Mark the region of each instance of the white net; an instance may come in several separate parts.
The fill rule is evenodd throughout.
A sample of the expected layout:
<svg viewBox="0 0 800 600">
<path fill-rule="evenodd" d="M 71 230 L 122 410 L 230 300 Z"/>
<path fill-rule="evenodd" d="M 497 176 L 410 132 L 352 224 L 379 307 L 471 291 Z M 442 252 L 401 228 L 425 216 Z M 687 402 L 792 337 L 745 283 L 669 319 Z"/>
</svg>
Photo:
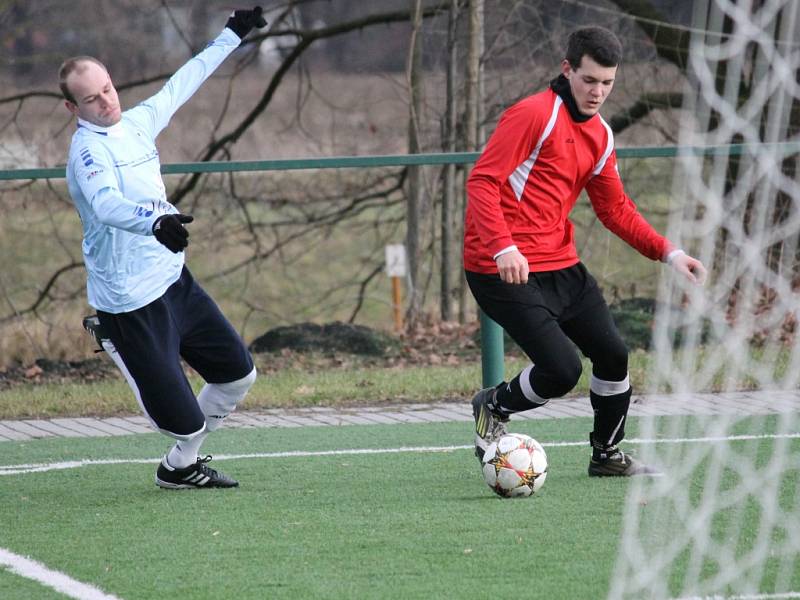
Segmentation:
<svg viewBox="0 0 800 600">
<path fill-rule="evenodd" d="M 642 459 L 663 465 L 667 476 L 633 481 L 625 507 L 625 522 L 617 566 L 609 593 L 609 598 L 800 598 L 800 420 L 799 415 L 800 343 L 796 324 L 800 305 L 800 189 L 797 170 L 800 123 L 800 3 L 795 0 L 701 0 L 696 2 L 681 144 L 680 174 L 674 187 L 674 200 L 682 207 L 671 214 L 670 237 L 710 267 L 710 281 L 700 289 L 667 275 L 661 285 L 656 319 L 654 391 L 670 391 L 674 401 L 687 401 L 699 391 L 738 391 L 753 402 L 764 402 L 762 416 L 713 415 L 645 420 L 640 429 L 641 438 L 664 440 L 643 446 Z M 727 149 L 702 152 L 698 149 L 724 145 Z M 747 395 L 749 389 L 768 393 Z"/>
</svg>

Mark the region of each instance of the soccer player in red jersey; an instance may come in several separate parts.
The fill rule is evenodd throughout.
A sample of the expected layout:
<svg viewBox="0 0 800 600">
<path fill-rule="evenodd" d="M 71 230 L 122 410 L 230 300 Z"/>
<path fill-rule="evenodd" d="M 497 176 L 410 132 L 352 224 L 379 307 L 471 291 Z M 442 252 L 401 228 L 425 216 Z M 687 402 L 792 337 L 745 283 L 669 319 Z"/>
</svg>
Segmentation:
<svg viewBox="0 0 800 600">
<path fill-rule="evenodd" d="M 589 438 L 593 451 L 588 470 L 590 476 L 623 476 L 658 473 L 656 469 L 630 457 L 616 447 L 622 439 L 631 395 L 628 371 L 628 350 L 618 331 L 596 282 L 578 257 L 569 215 L 581 191 L 586 189 L 593 208 L 602 224 L 646 257 L 664 262 L 694 283 L 703 284 L 706 268 L 654 230 L 624 191 L 617 167 L 612 130 L 598 112 L 612 90 L 623 51 L 615 34 L 601 27 L 584 27 L 571 33 L 559 76 L 552 80 L 548 89 L 519 101 L 505 111 L 468 179 L 464 245 L 464 260 L 467 282 L 480 308 L 507 331 L 533 362 L 509 382 L 479 391 L 472 402 L 476 426 L 476 455 L 481 459 L 488 444 L 505 432 L 509 414 L 535 408 L 569 392 L 577 383 L 583 367 L 574 346 L 592 361 L 590 401 L 594 411 L 594 426 Z"/>
</svg>

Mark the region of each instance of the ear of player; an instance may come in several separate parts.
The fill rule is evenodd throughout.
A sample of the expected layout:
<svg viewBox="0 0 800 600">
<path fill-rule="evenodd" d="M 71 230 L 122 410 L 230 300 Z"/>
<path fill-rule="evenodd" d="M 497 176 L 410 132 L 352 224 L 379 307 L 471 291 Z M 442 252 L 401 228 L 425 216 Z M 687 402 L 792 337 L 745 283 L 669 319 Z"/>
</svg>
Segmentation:
<svg viewBox="0 0 800 600">
<path fill-rule="evenodd" d="M 261 28 L 266 26 L 267 22 L 262 15 L 262 9 L 259 5 L 250 10 L 234 10 L 227 21 L 226 26 L 234 32 L 238 37 L 242 39 L 254 28 Z"/>
<path fill-rule="evenodd" d="M 183 225 L 187 223 L 191 223 L 194 219 L 191 215 L 175 214 L 166 214 L 161 216 L 154 222 L 152 230 L 155 237 L 158 241 L 174 253 L 182 252 L 188 245 L 189 232 Z"/>
</svg>

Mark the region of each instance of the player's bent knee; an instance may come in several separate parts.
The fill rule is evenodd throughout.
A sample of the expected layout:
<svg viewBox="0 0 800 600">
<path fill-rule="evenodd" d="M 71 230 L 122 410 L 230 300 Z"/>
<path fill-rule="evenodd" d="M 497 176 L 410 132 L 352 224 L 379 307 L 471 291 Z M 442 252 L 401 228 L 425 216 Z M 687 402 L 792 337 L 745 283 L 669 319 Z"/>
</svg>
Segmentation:
<svg viewBox="0 0 800 600">
<path fill-rule="evenodd" d="M 628 372 L 628 360 L 629 352 L 627 346 L 621 342 L 604 350 L 600 356 L 592 357 L 593 370 L 598 373 L 602 374 L 604 379 L 613 380 L 619 380 L 626 376 Z"/>
<path fill-rule="evenodd" d="M 548 370 L 539 369 L 537 366 L 531 376 L 531 387 L 541 399 L 546 400 L 563 396 L 572 390 L 577 384 L 582 373 L 582 364 L 577 358 L 573 361 L 566 361 L 555 366 L 551 366 Z"/>
<path fill-rule="evenodd" d="M 582 373 L 582 366 L 579 360 L 572 363 L 563 365 L 556 374 L 556 382 L 553 382 L 557 392 L 556 396 L 560 397 L 571 391 L 578 383 Z"/>
<path fill-rule="evenodd" d="M 255 367 L 253 367 L 252 371 L 247 375 L 241 379 L 226 383 L 216 384 L 210 384 L 216 386 L 225 392 L 233 394 L 246 394 L 255 382 L 257 377 L 257 371 Z"/>
<path fill-rule="evenodd" d="M 235 381 L 224 383 L 207 383 L 198 396 L 198 401 L 204 414 L 208 416 L 223 418 L 233 411 L 237 405 L 245 396 L 256 380 L 256 371 L 255 367 L 248 375 Z"/>
</svg>

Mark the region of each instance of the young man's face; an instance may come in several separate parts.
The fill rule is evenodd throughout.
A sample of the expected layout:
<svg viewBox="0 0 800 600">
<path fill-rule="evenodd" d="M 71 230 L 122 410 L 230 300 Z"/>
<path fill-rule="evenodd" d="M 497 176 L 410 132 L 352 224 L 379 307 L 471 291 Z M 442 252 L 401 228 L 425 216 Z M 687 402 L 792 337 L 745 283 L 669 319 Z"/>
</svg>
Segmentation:
<svg viewBox="0 0 800 600">
<path fill-rule="evenodd" d="M 75 104 L 67 100 L 65 103 L 70 112 L 90 123 L 103 127 L 110 127 L 121 120 L 121 109 L 117 92 L 107 71 L 103 67 L 93 62 L 87 61 L 81 63 L 77 69 L 70 73 L 66 80 L 67 87 L 75 99 Z"/>
<path fill-rule="evenodd" d="M 616 74 L 617 66 L 605 67 L 600 65 L 587 55 L 583 55 L 579 67 L 575 69 L 567 60 L 562 60 L 562 74 L 569 80 L 571 91 L 581 113 L 588 116 L 596 114 L 612 90 Z"/>
</svg>

